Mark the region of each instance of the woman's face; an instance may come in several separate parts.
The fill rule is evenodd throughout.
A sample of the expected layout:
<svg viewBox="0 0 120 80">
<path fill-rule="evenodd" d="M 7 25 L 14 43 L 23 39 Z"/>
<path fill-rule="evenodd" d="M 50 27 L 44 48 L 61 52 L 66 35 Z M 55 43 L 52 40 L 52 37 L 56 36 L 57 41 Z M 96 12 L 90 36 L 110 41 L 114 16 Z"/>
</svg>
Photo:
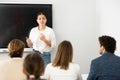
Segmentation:
<svg viewBox="0 0 120 80">
<path fill-rule="evenodd" d="M 45 16 L 46 15 L 41 15 L 43 14 L 39 15 L 38 14 L 37 21 L 38 25 L 46 25 L 47 20 Z"/>
</svg>

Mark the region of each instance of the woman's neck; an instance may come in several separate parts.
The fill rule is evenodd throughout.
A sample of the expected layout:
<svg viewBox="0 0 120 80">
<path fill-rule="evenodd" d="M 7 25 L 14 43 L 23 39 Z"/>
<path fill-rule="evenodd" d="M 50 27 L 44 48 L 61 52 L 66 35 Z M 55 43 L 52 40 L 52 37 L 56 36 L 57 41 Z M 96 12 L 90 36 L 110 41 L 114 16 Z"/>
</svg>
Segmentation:
<svg viewBox="0 0 120 80">
<path fill-rule="evenodd" d="M 38 26 L 38 30 L 42 31 L 43 30 L 47 27 L 44 25 L 40 25 L 42 26 Z"/>
</svg>

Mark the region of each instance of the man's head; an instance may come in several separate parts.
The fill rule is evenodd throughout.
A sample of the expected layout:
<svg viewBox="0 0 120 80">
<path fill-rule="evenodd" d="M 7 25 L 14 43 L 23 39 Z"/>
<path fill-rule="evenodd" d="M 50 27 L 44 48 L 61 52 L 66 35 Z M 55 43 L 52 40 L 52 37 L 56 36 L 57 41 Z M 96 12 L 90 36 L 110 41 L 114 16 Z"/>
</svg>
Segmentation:
<svg viewBox="0 0 120 80">
<path fill-rule="evenodd" d="M 106 35 L 102 35 L 104 36 L 100 36 L 98 39 L 100 44 L 100 54 L 104 54 L 102 53 L 107 52 L 114 53 L 116 48 L 116 40 L 112 37 Z"/>
</svg>

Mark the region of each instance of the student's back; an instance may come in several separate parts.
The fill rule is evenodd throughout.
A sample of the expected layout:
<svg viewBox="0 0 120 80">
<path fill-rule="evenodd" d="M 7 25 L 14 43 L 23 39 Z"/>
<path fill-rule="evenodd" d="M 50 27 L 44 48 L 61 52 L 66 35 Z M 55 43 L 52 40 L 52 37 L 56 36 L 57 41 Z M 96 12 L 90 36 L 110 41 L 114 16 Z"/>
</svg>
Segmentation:
<svg viewBox="0 0 120 80">
<path fill-rule="evenodd" d="M 0 80 L 22 80 L 26 78 L 27 77 L 23 74 L 22 69 L 23 71 L 22 67 L 23 63 L 23 59 L 21 58 L 12 58 L 12 59 L 0 61 Z"/>
<path fill-rule="evenodd" d="M 44 64 L 43 60 L 39 54 L 40 53 L 34 52 L 36 53 L 31 53 L 26 56 L 23 63 L 23 71 L 26 76 L 27 76 L 26 80 L 42 80 L 44 79 L 41 79 L 40 75 L 41 76 L 43 74 L 44 70 Z"/>
<path fill-rule="evenodd" d="M 11 58 L 6 60 L 0 61 L 0 80 L 24 80 L 26 77 L 23 72 L 22 69 L 23 71 L 22 67 L 23 69 L 23 59 L 22 59 L 24 48 L 24 44 L 21 40 L 17 39 L 13 39 L 13 41 L 12 39 L 8 45 L 9 52 L 9 56 Z"/>
<path fill-rule="evenodd" d="M 52 63 L 48 64 L 45 71 L 45 75 L 44 75 L 46 79 L 51 80 L 82 80 L 82 78 L 80 72 L 80 67 L 79 65 L 72 62 L 73 55 L 73 51 L 72 44 L 68 41 L 64 40 L 66 41 L 61 42 L 58 47 L 55 58 Z"/>
<path fill-rule="evenodd" d="M 99 52 L 101 55 L 101 56 L 97 58 L 92 60 L 91 63 L 90 70 L 87 80 L 120 80 L 120 57 L 116 56 L 114 53 L 116 49 L 116 41 L 113 37 L 105 35 L 101 36 L 98 38 L 99 42 Z"/>
<path fill-rule="evenodd" d="M 53 67 L 52 64 L 48 64 L 46 68 L 46 72 L 45 72 L 48 79 L 53 80 L 81 80 L 81 74 L 79 74 L 80 72 L 80 66 L 79 65 L 74 63 L 70 63 L 69 65 L 69 69 L 68 70 L 60 69 L 60 67 Z"/>
</svg>

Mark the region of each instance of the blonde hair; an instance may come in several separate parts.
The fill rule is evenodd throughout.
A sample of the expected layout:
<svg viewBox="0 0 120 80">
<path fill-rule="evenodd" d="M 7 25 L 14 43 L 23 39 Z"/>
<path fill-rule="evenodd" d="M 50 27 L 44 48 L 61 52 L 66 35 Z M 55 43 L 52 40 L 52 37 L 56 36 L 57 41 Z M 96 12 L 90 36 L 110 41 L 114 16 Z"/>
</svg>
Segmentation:
<svg viewBox="0 0 120 80">
<path fill-rule="evenodd" d="M 54 60 L 53 61 L 52 65 L 55 67 L 58 66 L 60 66 L 61 69 L 63 69 L 67 70 L 69 67 L 69 63 L 72 62 L 73 54 L 73 50 L 72 46 L 70 42 L 65 40 L 66 41 L 64 41 L 59 44 L 57 52 Z"/>
<path fill-rule="evenodd" d="M 12 39 L 8 45 L 9 53 L 10 58 L 11 57 L 22 57 L 24 49 L 24 45 L 23 41 L 22 41 L 18 39 L 13 39 L 13 41 Z"/>
</svg>

